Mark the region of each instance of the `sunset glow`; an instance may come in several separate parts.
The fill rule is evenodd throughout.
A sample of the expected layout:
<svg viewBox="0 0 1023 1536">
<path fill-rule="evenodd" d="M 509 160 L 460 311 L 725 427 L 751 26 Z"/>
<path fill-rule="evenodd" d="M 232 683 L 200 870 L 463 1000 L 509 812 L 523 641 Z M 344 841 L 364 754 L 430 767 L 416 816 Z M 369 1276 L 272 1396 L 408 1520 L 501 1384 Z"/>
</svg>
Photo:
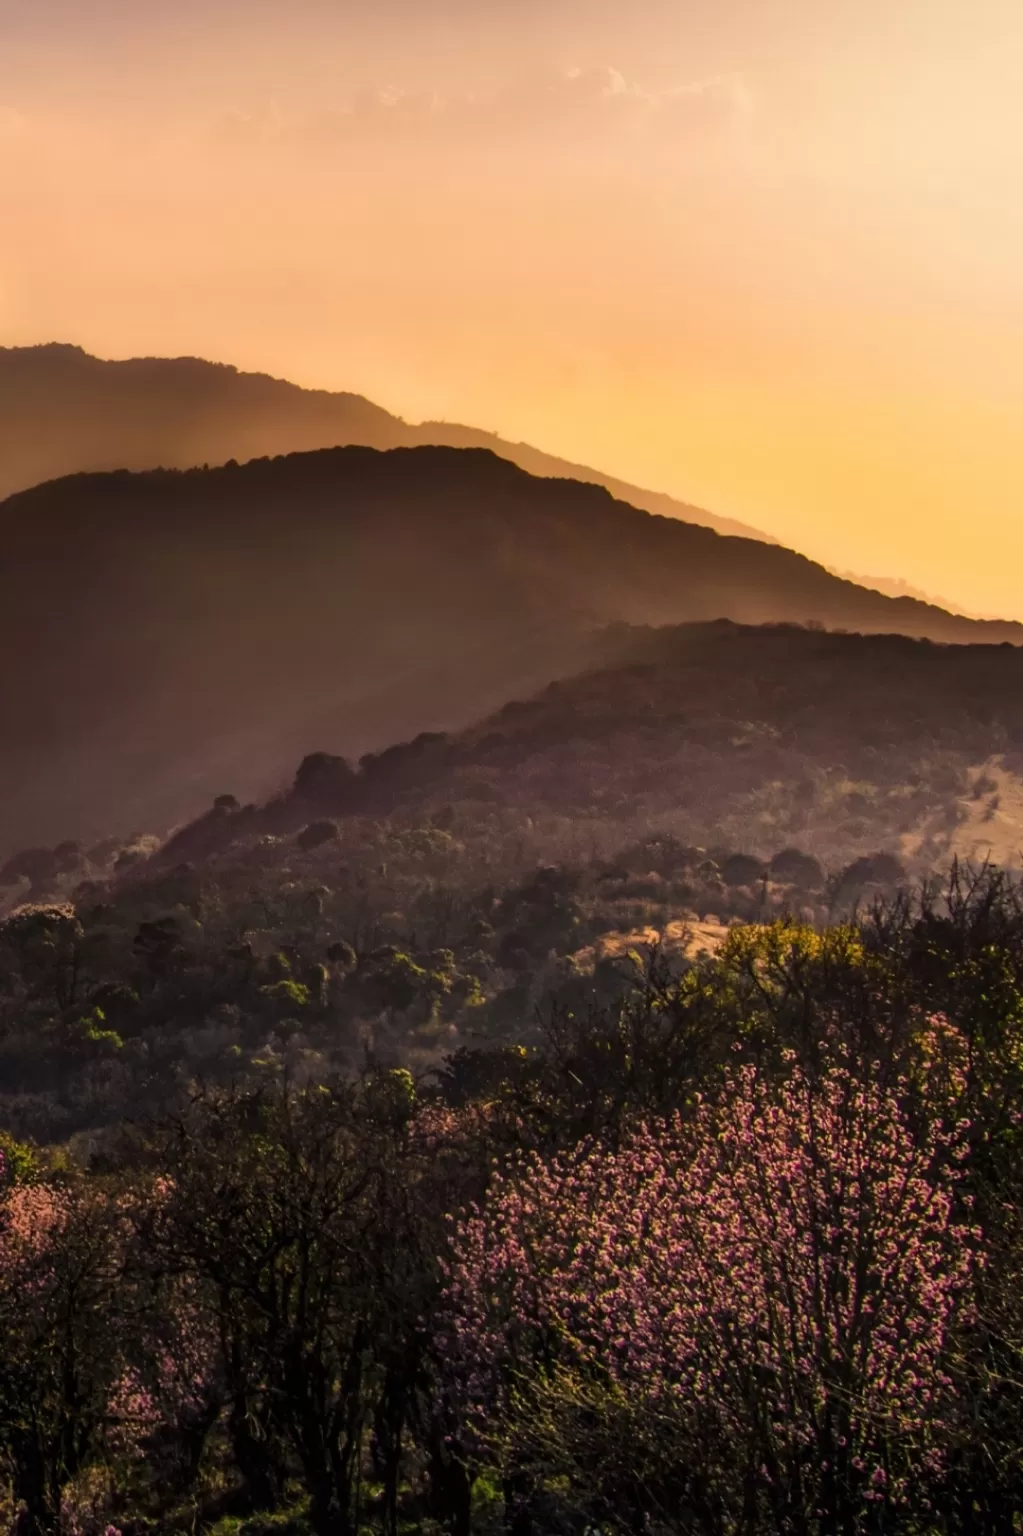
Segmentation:
<svg viewBox="0 0 1023 1536">
<path fill-rule="evenodd" d="M 441 417 L 476 424 L 741 519 L 840 569 L 901 577 L 971 611 L 1023 618 L 1023 456 L 1019 449 L 1023 378 L 1023 17 L 1017 0 L 639 0 L 627 9 L 607 0 L 289 0 L 181 0 L 172 7 L 135 0 L 0 0 L 0 344 L 71 340 L 102 356 L 194 353 L 314 385 L 357 391 L 412 419 Z"/>
</svg>

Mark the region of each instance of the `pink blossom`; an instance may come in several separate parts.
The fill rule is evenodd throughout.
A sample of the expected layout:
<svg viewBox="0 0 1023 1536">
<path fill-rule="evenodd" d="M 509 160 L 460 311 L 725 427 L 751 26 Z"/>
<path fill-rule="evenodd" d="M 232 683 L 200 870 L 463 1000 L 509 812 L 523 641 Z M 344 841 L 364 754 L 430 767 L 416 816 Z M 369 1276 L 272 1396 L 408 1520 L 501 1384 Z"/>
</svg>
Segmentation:
<svg viewBox="0 0 1023 1536">
<path fill-rule="evenodd" d="M 900 1498 L 913 1474 L 938 1467 L 940 1420 L 952 1388 L 941 1367 L 947 1330 L 969 1282 L 973 1248 L 958 1157 L 966 1127 L 909 1126 L 905 1087 L 834 1066 L 814 1081 L 791 1062 L 786 1082 L 766 1081 L 750 1066 L 729 1072 L 719 1102 L 698 1104 L 693 1120 L 640 1126 L 617 1153 L 593 1143 L 549 1163 L 534 1155 L 520 1158 L 494 1177 L 486 1206 L 456 1223 L 441 1337 L 452 1370 L 473 1402 L 478 1424 L 513 1409 L 509 1383 L 537 1378 L 552 1367 L 601 1374 L 635 1401 L 674 1408 L 680 1422 L 714 1424 L 714 1438 L 779 1474 L 805 1480 L 808 1453 L 816 1482 L 805 1497 L 820 1504 L 827 1463 L 863 1496 Z"/>
</svg>

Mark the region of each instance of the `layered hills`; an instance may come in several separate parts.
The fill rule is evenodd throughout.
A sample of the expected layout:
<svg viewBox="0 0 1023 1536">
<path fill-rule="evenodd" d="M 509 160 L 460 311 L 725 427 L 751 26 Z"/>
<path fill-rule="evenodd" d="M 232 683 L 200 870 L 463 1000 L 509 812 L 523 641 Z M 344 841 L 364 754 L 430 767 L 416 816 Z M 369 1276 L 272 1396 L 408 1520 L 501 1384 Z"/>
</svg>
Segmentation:
<svg viewBox="0 0 1023 1536">
<path fill-rule="evenodd" d="M 745 624 L 793 623 L 957 642 L 1020 642 L 1020 626 L 968 621 L 909 599 L 893 600 L 843 581 L 790 551 L 642 512 L 592 485 L 533 477 L 487 451 L 433 448 L 381 451 L 351 447 L 205 470 L 83 475 L 44 485 L 0 503 L 0 642 L 11 663 L 0 672 L 0 853 L 33 843 L 162 829 L 193 814 L 222 790 L 253 800 L 286 783 L 296 761 L 314 747 L 356 756 L 421 732 L 456 729 L 550 682 L 612 658 L 607 625 L 666 625 L 725 617 Z"/>
<path fill-rule="evenodd" d="M 353 393 L 303 389 L 286 381 L 195 358 L 101 360 L 72 345 L 0 349 L 0 497 L 71 473 L 120 469 L 185 468 L 354 444 L 384 449 L 425 445 L 486 448 L 536 475 L 573 479 L 602 485 L 616 497 L 646 510 L 715 528 L 718 532 L 775 541 L 758 530 L 540 451 L 475 428 L 439 421 L 411 424 Z"/>
</svg>

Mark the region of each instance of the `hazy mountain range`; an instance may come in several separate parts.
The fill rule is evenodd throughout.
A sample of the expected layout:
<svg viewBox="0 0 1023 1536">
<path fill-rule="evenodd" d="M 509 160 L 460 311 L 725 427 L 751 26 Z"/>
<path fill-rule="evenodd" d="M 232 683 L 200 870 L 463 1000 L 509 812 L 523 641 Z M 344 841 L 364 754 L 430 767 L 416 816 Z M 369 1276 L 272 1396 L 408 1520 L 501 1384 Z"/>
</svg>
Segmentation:
<svg viewBox="0 0 1023 1536">
<path fill-rule="evenodd" d="M 356 755 L 424 730 L 459 728 L 512 698 L 607 657 L 607 624 L 667 624 L 724 617 L 748 624 L 793 622 L 868 632 L 897 631 L 941 641 L 1022 641 L 1021 625 L 971 622 L 909 599 L 893 600 L 838 579 L 798 554 L 635 509 L 593 485 L 533 477 L 486 451 L 425 448 L 387 452 L 351 447 L 205 470 L 80 475 L 40 486 L 1 503 L 0 645 L 16 663 L 0 670 L 0 851 L 32 842 L 162 828 L 193 813 L 223 788 L 245 798 L 264 795 L 289 776 L 298 757 L 315 748 Z"/>
<path fill-rule="evenodd" d="M 51 344 L 0 350 L 0 498 L 44 481 L 77 472 L 120 469 L 183 468 L 353 444 L 385 449 L 432 444 L 489 449 L 536 475 L 570 478 L 605 486 L 614 496 L 646 510 L 714 528 L 718 532 L 777 542 L 757 529 L 614 478 L 476 428 L 441 422 L 410 424 L 356 394 L 303 389 L 282 380 L 192 358 L 102 361 L 75 346 Z"/>
<path fill-rule="evenodd" d="M 967 618 L 984 620 L 996 616 L 967 610 L 941 595 L 932 593 L 902 578 L 863 574 L 835 567 L 828 566 L 827 569 L 840 578 L 880 592 L 887 596 L 895 598 L 907 597 Z"/>
<path fill-rule="evenodd" d="M 780 542 L 763 530 L 617 478 L 475 427 L 438 421 L 411 424 L 354 393 L 304 389 L 286 381 L 195 358 L 140 358 L 118 361 L 100 359 L 73 345 L 54 343 L 30 347 L 0 348 L 0 497 L 70 473 L 118 469 L 185 468 L 354 444 L 384 449 L 426 445 L 486 448 L 537 476 L 572 479 L 602 485 L 615 497 L 642 509 L 766 543 Z M 982 617 L 900 579 L 828 567 L 836 576 L 894 597 L 910 597 L 968 617 Z"/>
</svg>

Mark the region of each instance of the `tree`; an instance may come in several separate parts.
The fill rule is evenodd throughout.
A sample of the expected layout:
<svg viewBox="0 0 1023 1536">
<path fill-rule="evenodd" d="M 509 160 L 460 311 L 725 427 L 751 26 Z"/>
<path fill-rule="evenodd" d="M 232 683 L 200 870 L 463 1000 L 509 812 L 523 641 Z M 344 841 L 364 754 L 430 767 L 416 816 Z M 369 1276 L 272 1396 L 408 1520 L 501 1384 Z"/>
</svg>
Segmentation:
<svg viewBox="0 0 1023 1536">
<path fill-rule="evenodd" d="M 729 1073 L 719 1101 L 700 1103 L 691 1119 L 639 1126 L 616 1153 L 596 1142 L 548 1162 L 533 1154 L 496 1179 L 487 1203 L 457 1224 L 446 1301 L 446 1339 L 451 1368 L 474 1404 L 481 1444 L 493 1445 L 495 1415 L 504 1467 L 568 1479 L 598 1520 L 602 1503 L 625 1515 L 685 1508 L 693 1529 L 841 1533 L 877 1528 L 910 1501 L 925 1509 L 927 1483 L 941 1463 L 951 1386 L 945 1356 L 949 1331 L 968 1285 L 973 1234 L 959 1194 L 966 1127 L 911 1126 L 904 1084 L 886 1087 L 877 1070 L 831 1065 L 815 1080 L 791 1061 L 781 1082 L 746 1066 Z"/>
<path fill-rule="evenodd" d="M 10 1470 L 15 1502 L 22 1510 L 19 1532 L 29 1536 L 57 1530 L 63 1488 L 100 1449 L 109 1427 L 111 1395 L 119 1374 L 120 1351 L 116 1304 L 120 1218 L 115 1204 L 103 1191 L 77 1183 L 34 1182 L 14 1183 L 0 1199 L 0 1450 Z"/>
<path fill-rule="evenodd" d="M 317 1536 L 345 1536 L 356 1527 L 363 1438 L 375 1424 L 390 1508 L 396 1519 L 397 1468 L 402 1455 L 402 1435 L 423 1349 L 424 1271 L 410 1195 L 405 1106 L 410 1082 L 405 1073 L 388 1094 L 379 1083 L 364 1112 L 353 1086 L 294 1092 L 285 1087 L 201 1096 L 161 1149 L 171 1179 L 158 1237 L 165 1263 L 196 1284 L 222 1344 L 234 1457 L 256 1506 L 276 1503 L 287 1458 L 294 1458 L 310 1497 L 310 1519 Z"/>
</svg>

